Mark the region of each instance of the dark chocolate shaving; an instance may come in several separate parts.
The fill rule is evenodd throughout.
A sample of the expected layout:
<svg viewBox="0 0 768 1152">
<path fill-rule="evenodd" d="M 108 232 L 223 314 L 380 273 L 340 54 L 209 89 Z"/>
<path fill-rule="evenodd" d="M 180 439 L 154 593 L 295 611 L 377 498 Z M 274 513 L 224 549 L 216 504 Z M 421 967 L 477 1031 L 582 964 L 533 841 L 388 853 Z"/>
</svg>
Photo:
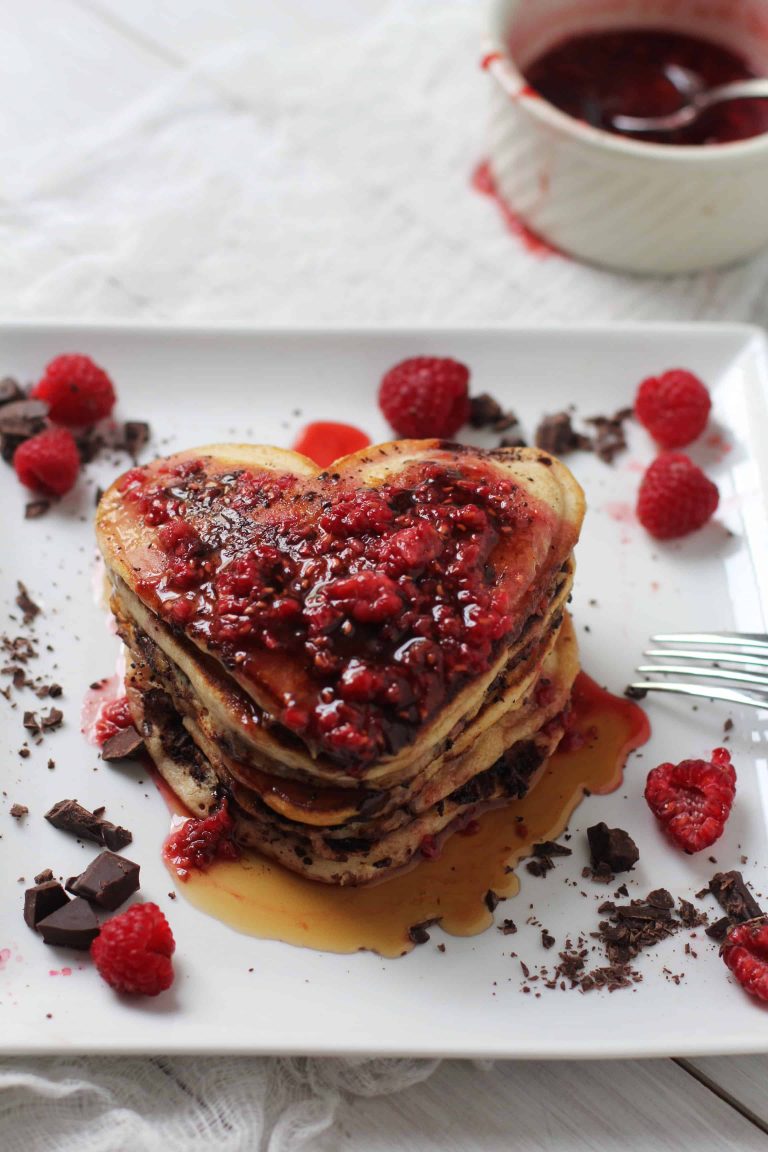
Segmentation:
<svg viewBox="0 0 768 1152">
<path fill-rule="evenodd" d="M 118 851 L 123 847 L 132 842 L 132 835 L 128 830 L 96 816 L 83 807 L 75 800 L 62 800 L 52 807 L 45 817 L 54 827 L 83 839 L 92 841 L 114 851 Z"/>
</svg>

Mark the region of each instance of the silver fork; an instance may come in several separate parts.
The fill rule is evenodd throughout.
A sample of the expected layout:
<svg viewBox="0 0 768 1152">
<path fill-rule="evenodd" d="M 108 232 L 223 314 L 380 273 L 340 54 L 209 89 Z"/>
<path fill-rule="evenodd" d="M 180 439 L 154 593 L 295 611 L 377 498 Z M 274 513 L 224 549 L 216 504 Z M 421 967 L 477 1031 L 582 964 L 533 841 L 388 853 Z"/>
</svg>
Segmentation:
<svg viewBox="0 0 768 1152">
<path fill-rule="evenodd" d="M 640 698 L 648 692 L 667 692 L 768 709 L 768 635 L 761 633 L 703 632 L 658 634 L 651 637 L 652 644 L 660 646 L 647 649 L 642 655 L 664 662 L 638 665 L 637 671 L 648 677 L 664 677 L 664 679 L 646 679 L 629 685 L 626 694 Z M 670 680 L 665 677 L 682 677 L 682 680 Z"/>
</svg>

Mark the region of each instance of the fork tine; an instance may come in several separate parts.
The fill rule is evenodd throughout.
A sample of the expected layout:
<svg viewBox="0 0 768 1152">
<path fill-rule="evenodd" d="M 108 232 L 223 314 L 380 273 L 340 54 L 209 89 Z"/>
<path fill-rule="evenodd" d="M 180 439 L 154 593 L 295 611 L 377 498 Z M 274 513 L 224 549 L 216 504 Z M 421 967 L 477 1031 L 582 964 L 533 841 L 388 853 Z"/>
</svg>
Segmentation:
<svg viewBox="0 0 768 1152">
<path fill-rule="evenodd" d="M 768 689 L 768 675 L 738 672 L 728 670 L 703 668 L 680 665 L 641 665 L 637 667 L 637 671 L 643 673 L 670 674 L 695 677 L 699 679 L 710 679 L 749 684 Z"/>
<path fill-rule="evenodd" d="M 747 666 L 768 668 L 768 655 L 760 656 L 744 653 L 732 653 L 724 651 L 701 651 L 664 648 L 654 648 L 643 651 L 643 656 L 679 659 L 694 661 L 723 661 L 727 663 L 735 663 Z"/>
<path fill-rule="evenodd" d="M 656 643 L 706 644 L 729 647 L 751 647 L 764 651 L 768 651 L 768 635 L 761 633 L 716 632 L 703 633 L 676 633 L 658 634 L 651 636 L 651 640 Z"/>
<path fill-rule="evenodd" d="M 637 695 L 649 692 L 663 692 L 697 697 L 754 707 L 760 709 L 768 709 L 768 695 L 761 698 L 720 686 L 707 687 L 690 684 L 681 684 L 666 682 L 641 681 L 628 686 Z"/>
</svg>

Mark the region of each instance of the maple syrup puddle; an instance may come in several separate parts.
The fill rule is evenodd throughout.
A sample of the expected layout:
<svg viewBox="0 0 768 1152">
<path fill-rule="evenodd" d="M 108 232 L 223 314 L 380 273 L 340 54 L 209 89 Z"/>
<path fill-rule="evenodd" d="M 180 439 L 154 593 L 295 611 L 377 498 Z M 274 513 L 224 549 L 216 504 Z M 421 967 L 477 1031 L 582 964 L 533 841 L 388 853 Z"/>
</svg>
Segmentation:
<svg viewBox="0 0 768 1152">
<path fill-rule="evenodd" d="M 420 861 L 414 868 L 374 886 L 336 888 L 304 878 L 252 852 L 235 861 L 218 861 L 206 872 L 195 871 L 182 883 L 171 868 L 179 892 L 196 907 L 245 934 L 336 953 L 370 950 L 386 957 L 399 957 L 414 948 L 408 934 L 409 927 L 436 919 L 447 934 L 467 937 L 482 932 L 494 922 L 484 898 L 490 889 L 500 897 L 514 896 L 520 884 L 511 867 L 531 852 L 531 845 L 560 836 L 584 793 L 606 794 L 620 785 L 627 755 L 647 741 L 651 731 L 645 714 L 636 704 L 608 693 L 582 672 L 573 687 L 573 730 L 591 734 L 581 747 L 551 756 L 527 797 L 479 816 L 475 833 L 450 836 L 437 859 Z"/>
</svg>

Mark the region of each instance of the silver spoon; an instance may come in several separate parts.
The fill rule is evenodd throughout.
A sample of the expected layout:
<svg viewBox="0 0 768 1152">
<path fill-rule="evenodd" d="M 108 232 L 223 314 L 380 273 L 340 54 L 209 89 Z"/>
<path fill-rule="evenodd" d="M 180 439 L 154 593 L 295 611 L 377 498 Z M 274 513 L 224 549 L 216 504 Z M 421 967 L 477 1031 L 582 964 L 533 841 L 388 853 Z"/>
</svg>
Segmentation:
<svg viewBox="0 0 768 1152">
<path fill-rule="evenodd" d="M 620 131 L 632 133 L 671 132 L 689 126 L 706 110 L 715 105 L 735 99 L 758 98 L 768 99 L 768 79 L 759 78 L 733 82 L 708 89 L 703 89 L 693 75 L 685 69 L 670 66 L 665 72 L 686 102 L 672 114 L 656 117 L 641 117 L 614 115 L 611 120 L 613 127 Z"/>
</svg>

